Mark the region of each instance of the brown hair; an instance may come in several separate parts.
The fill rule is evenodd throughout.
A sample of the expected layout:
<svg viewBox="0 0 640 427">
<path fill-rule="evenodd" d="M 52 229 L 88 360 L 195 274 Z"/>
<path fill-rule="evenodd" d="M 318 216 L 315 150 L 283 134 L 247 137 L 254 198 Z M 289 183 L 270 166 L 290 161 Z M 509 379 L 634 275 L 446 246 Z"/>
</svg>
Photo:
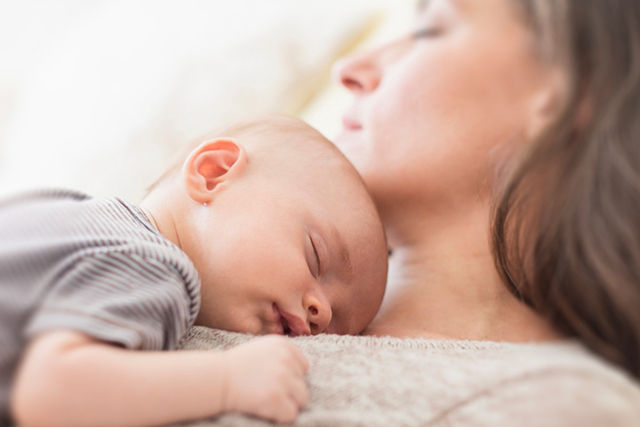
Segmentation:
<svg viewBox="0 0 640 427">
<path fill-rule="evenodd" d="M 560 113 L 512 169 L 504 187 L 498 189 L 492 220 L 493 251 L 498 269 L 513 293 L 549 319 L 557 330 L 579 339 L 592 350 L 640 379 L 640 1 L 632 0 L 515 0 L 531 28 L 542 56 L 560 65 L 565 70 L 569 88 Z"/>
</svg>

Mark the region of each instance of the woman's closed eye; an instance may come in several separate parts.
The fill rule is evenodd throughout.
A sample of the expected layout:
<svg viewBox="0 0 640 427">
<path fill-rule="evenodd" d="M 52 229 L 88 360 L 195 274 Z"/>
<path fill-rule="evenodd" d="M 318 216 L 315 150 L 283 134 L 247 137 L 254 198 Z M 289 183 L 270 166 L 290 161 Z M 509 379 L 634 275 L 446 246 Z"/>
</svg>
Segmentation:
<svg viewBox="0 0 640 427">
<path fill-rule="evenodd" d="M 411 37 L 414 39 L 427 38 L 435 37 L 441 34 L 442 32 L 441 28 L 437 27 L 425 27 L 427 28 L 422 28 L 415 31 L 411 33 Z"/>
</svg>

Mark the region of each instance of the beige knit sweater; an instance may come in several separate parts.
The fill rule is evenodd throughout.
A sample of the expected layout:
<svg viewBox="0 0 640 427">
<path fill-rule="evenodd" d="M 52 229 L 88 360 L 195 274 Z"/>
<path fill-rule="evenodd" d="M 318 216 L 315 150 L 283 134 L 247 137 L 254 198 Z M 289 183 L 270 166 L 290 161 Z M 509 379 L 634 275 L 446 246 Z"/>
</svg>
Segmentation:
<svg viewBox="0 0 640 427">
<path fill-rule="evenodd" d="M 329 335 L 292 338 L 308 357 L 311 366 L 308 378 L 310 401 L 298 418 L 296 425 L 313 426 L 408 426 L 421 425 L 488 426 L 503 425 L 538 426 L 640 426 L 640 387 L 619 371 L 601 362 L 576 343 L 532 344 L 362 337 Z M 218 349 L 236 345 L 251 338 L 250 336 L 198 327 L 194 327 L 183 342 L 183 349 Z M 260 426 L 268 423 L 237 414 L 226 414 L 216 419 L 195 423 L 191 425 Z"/>
</svg>

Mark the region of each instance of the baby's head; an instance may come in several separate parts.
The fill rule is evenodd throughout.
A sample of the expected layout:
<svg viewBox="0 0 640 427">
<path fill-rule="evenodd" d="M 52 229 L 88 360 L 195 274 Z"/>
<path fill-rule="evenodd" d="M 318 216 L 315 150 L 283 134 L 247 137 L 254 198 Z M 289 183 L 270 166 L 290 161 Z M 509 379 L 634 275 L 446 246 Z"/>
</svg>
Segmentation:
<svg viewBox="0 0 640 427">
<path fill-rule="evenodd" d="M 194 262 L 202 280 L 202 304 L 197 323 L 211 327 L 255 334 L 280 333 L 296 335 L 322 333 L 357 334 L 365 328 L 378 310 L 384 293 L 387 269 L 387 250 L 383 229 L 374 205 L 359 175 L 333 144 L 312 128 L 297 119 L 275 116 L 243 123 L 225 129 L 217 136 L 205 139 L 186 156 L 181 168 L 167 174 L 143 203 L 156 218 L 161 232 L 178 244 Z"/>
</svg>

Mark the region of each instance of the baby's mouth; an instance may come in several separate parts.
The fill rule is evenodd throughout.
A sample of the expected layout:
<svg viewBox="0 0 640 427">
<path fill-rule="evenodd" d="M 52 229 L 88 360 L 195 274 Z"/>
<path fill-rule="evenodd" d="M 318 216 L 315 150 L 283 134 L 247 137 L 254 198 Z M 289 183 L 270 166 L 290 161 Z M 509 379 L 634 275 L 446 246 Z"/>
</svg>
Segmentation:
<svg viewBox="0 0 640 427">
<path fill-rule="evenodd" d="M 280 320 L 282 327 L 284 336 L 285 335 L 291 335 L 291 329 L 288 324 L 286 319 L 281 315 L 280 316 Z"/>
<path fill-rule="evenodd" d="M 297 316 L 281 310 L 280 309 L 277 304 L 273 303 L 273 307 L 278 316 L 278 319 L 282 327 L 283 333 L 285 335 L 291 336 L 293 337 L 303 335 L 310 335 L 310 330 L 308 326 L 302 319 Z"/>
</svg>

